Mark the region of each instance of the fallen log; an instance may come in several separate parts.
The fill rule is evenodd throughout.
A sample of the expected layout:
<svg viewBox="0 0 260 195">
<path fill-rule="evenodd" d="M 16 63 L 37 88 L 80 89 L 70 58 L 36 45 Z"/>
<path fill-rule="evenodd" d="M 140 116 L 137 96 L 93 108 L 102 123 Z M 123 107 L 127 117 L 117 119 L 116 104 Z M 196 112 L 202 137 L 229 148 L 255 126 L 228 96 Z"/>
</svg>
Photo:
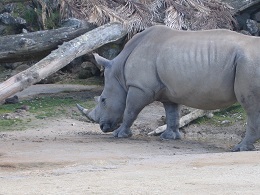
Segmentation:
<svg viewBox="0 0 260 195">
<path fill-rule="evenodd" d="M 67 27 L 51 30 L 40 31 L 15 35 L 11 35 L 5 36 L 0 37 L 0 63 L 23 61 L 34 60 L 41 59 L 49 54 L 52 50 L 57 49 L 58 45 L 60 45 L 64 42 L 69 41 L 93 29 L 95 27 L 92 25 L 86 25 L 86 27 L 79 28 L 71 27 Z"/>
<path fill-rule="evenodd" d="M 62 68 L 68 64 L 74 59 L 92 51 L 107 43 L 115 41 L 123 37 L 127 34 L 127 30 L 119 23 L 109 23 L 88 32 L 68 42 L 63 43 L 59 48 L 51 52 L 52 53 L 25 71 L 21 72 L 5 81 L 0 84 L 0 103 L 3 103 L 4 100 L 17 92 L 21 91 L 31 85 L 36 83 Z"/>
<path fill-rule="evenodd" d="M 197 109 L 195 109 L 188 114 L 181 117 L 179 123 L 179 128 L 186 126 L 186 125 L 195 120 L 201 117 L 205 116 L 212 117 L 212 116 L 214 112 L 218 112 L 220 110 L 209 111 Z M 158 135 L 164 132 L 166 128 L 166 125 L 162 125 L 153 131 L 148 133 L 148 135 Z"/>
</svg>

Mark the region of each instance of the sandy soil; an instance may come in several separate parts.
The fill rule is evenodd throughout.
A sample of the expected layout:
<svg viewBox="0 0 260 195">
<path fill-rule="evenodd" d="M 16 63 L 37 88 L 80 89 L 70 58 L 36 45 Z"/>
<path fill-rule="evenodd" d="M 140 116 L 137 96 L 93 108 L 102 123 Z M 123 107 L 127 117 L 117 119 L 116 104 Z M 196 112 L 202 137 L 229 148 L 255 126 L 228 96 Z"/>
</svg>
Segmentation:
<svg viewBox="0 0 260 195">
<path fill-rule="evenodd" d="M 26 131 L 0 132 L 0 194 L 124 194 L 259 194 L 260 188 L 260 151 L 232 153 L 227 151 L 240 140 L 243 124 L 238 124 L 228 127 L 213 127 L 205 125 L 200 126 L 192 124 L 183 130 L 183 139 L 176 141 L 162 141 L 157 137 L 145 134 L 159 125 L 158 120 L 164 113 L 161 103 L 155 102 L 149 106 L 142 112 L 133 126 L 134 136 L 128 139 L 114 139 L 111 134 L 103 134 L 99 129 L 98 125 L 66 117 L 43 120 L 36 120 L 31 123 Z M 259 144 L 256 145 L 259 150 Z"/>
</svg>

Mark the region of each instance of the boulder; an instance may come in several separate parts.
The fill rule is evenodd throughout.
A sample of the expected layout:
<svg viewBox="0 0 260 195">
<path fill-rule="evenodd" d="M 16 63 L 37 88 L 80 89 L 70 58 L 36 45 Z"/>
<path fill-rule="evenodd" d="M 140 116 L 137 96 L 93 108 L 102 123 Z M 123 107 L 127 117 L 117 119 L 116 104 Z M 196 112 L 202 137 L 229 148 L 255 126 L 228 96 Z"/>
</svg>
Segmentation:
<svg viewBox="0 0 260 195">
<path fill-rule="evenodd" d="M 257 36 L 259 32 L 259 28 L 258 24 L 255 20 L 247 19 L 246 24 L 246 29 L 251 35 L 255 35 Z"/>
<path fill-rule="evenodd" d="M 258 22 L 260 22 L 260 11 L 258 12 L 253 15 L 253 19 Z"/>
<path fill-rule="evenodd" d="M 7 12 L 2 13 L 4 14 L 0 14 L 0 22 L 6 25 L 26 25 L 26 20 L 20 17 L 15 17 L 11 14 Z"/>
</svg>

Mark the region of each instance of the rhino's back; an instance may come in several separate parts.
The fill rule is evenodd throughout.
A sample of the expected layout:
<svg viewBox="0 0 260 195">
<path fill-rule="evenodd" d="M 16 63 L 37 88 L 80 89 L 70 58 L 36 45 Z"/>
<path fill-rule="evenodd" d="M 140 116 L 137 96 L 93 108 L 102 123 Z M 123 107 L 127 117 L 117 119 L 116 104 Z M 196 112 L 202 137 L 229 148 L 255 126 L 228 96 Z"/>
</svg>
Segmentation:
<svg viewBox="0 0 260 195">
<path fill-rule="evenodd" d="M 153 85 L 155 92 L 159 90 L 162 85 L 164 88 L 164 96 L 177 103 L 184 104 L 193 107 L 205 109 L 214 109 L 218 107 L 224 107 L 236 101 L 234 90 L 234 85 L 236 66 L 236 62 L 242 47 L 247 36 L 242 35 L 226 30 L 218 30 L 191 32 L 175 31 L 162 26 L 156 27 L 147 34 L 134 49 L 129 56 L 127 60 L 125 69 L 126 75 L 126 80 L 129 85 L 136 85 L 142 87 L 148 87 Z"/>
</svg>

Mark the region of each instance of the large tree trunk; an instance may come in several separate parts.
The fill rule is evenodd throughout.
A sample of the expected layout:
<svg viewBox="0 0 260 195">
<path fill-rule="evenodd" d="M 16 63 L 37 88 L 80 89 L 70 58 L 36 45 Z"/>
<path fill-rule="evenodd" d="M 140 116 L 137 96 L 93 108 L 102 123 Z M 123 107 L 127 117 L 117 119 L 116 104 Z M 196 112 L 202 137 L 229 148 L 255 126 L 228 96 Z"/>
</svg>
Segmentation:
<svg viewBox="0 0 260 195">
<path fill-rule="evenodd" d="M 52 50 L 57 49 L 58 45 L 60 45 L 64 42 L 69 41 L 93 29 L 95 27 L 90 25 L 83 28 L 78 28 L 68 27 L 51 30 L 41 31 L 30 33 L 15 35 L 11 35 L 0 37 L 0 63 L 8 62 L 27 61 L 31 59 L 35 60 L 37 59 L 41 59 L 49 54 Z"/>
<path fill-rule="evenodd" d="M 68 42 L 62 44 L 59 48 L 43 59 L 28 69 L 10 78 L 4 82 L 0 84 L 0 103 L 7 98 L 17 92 L 21 91 L 31 85 L 38 82 L 43 79 L 62 68 L 72 61 L 74 59 L 80 56 L 92 51 L 97 48 L 103 45 L 117 40 L 121 38 L 128 33 L 121 23 L 111 23 L 103 26 L 99 27 L 80 36 Z"/>
</svg>

